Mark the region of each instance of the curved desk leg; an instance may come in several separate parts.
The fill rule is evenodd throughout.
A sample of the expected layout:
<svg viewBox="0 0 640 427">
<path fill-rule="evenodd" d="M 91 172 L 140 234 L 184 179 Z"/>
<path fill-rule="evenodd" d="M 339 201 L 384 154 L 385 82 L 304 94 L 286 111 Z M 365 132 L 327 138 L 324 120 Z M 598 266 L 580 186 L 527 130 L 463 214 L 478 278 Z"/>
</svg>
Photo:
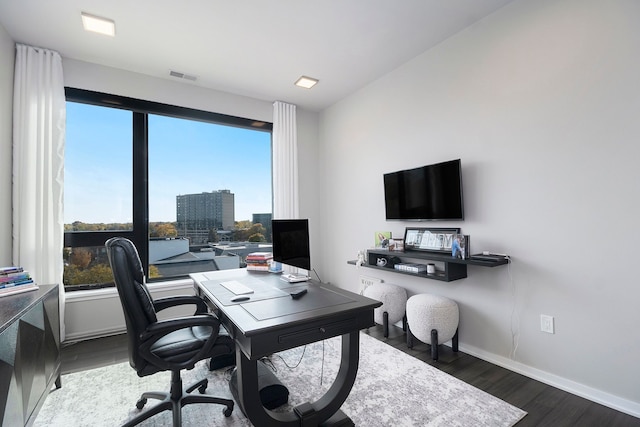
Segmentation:
<svg viewBox="0 0 640 427">
<path fill-rule="evenodd" d="M 347 398 L 355 381 L 359 360 L 359 330 L 342 336 L 342 343 L 341 362 L 338 374 L 334 382 L 324 395 L 314 403 L 306 403 L 298 406 L 294 412 L 282 413 L 270 411 L 262 406 L 259 394 L 257 375 L 257 361 L 249 360 L 240 349 L 236 347 L 239 404 L 253 425 L 264 427 L 275 426 L 297 426 L 310 427 L 336 425 L 345 426 L 354 425 L 339 409 Z"/>
</svg>

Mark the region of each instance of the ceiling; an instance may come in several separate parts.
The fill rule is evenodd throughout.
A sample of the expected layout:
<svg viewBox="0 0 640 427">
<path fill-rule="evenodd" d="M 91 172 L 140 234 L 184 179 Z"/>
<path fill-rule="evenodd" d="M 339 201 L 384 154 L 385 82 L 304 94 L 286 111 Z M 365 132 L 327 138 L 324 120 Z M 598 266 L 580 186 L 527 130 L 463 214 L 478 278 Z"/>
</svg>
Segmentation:
<svg viewBox="0 0 640 427">
<path fill-rule="evenodd" d="M 282 100 L 312 111 L 320 111 L 375 80 L 513 0 L 242 0 L 238 1 L 206 0 L 0 0 L 0 24 L 16 42 L 55 50 L 64 57 L 94 63 L 268 101 Z M 117 25 L 114 38 L 83 31 L 80 12 L 113 19 Z M 294 83 L 302 74 L 321 80 L 313 89 L 297 88 Z M 198 77 L 196 82 L 169 76 L 170 70 Z"/>
</svg>

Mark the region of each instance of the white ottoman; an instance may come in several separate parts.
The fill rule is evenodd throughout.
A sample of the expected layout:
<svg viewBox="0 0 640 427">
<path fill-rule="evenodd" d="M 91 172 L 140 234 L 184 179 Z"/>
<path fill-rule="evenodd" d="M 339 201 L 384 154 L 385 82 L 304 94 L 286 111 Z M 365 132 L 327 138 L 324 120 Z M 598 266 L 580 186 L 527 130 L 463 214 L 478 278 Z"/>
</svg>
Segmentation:
<svg viewBox="0 0 640 427">
<path fill-rule="evenodd" d="M 389 323 L 393 324 L 403 319 L 403 330 L 406 330 L 406 318 L 405 313 L 407 301 L 407 294 L 405 289 L 397 285 L 385 283 L 377 283 L 367 287 L 362 294 L 365 296 L 377 300 L 383 303 L 380 307 L 374 309 L 374 321 L 379 324 L 382 324 L 384 328 L 384 337 L 388 337 L 389 333 Z"/>
<path fill-rule="evenodd" d="M 431 344 L 431 353 L 433 361 L 438 359 L 438 344 L 452 340 L 452 350 L 458 352 L 458 336 L 459 310 L 456 302 L 445 297 L 428 294 L 418 294 L 409 298 L 407 302 L 406 313 L 408 326 L 407 337 L 407 344 L 409 348 L 413 348 L 413 337 L 423 342 Z"/>
</svg>

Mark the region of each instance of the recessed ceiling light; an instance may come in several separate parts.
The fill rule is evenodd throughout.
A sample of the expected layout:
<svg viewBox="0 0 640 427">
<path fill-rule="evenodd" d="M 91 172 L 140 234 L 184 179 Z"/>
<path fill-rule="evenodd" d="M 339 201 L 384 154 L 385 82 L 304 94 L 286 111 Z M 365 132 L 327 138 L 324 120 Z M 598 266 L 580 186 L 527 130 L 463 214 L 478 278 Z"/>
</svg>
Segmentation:
<svg viewBox="0 0 640 427">
<path fill-rule="evenodd" d="M 309 89 L 316 85 L 317 84 L 319 80 L 310 77 L 302 76 L 295 82 L 295 85 L 304 88 Z"/>
<path fill-rule="evenodd" d="M 101 34 L 106 35 L 113 37 L 115 36 L 115 21 L 108 19 L 99 17 L 82 12 L 81 14 L 84 30 L 94 32 Z"/>
</svg>

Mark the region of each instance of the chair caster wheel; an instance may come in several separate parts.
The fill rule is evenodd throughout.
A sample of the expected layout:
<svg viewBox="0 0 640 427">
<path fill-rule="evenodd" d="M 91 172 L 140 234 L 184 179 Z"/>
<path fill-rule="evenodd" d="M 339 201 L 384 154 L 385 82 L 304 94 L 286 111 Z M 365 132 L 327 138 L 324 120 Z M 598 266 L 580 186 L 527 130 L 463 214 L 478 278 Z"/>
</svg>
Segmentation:
<svg viewBox="0 0 640 427">
<path fill-rule="evenodd" d="M 233 411 L 233 407 L 228 407 L 222 411 L 225 417 L 230 417 Z"/>
<path fill-rule="evenodd" d="M 142 409 L 145 405 L 147 402 L 147 398 L 142 398 L 138 400 L 136 404 L 137 409 Z"/>
</svg>

